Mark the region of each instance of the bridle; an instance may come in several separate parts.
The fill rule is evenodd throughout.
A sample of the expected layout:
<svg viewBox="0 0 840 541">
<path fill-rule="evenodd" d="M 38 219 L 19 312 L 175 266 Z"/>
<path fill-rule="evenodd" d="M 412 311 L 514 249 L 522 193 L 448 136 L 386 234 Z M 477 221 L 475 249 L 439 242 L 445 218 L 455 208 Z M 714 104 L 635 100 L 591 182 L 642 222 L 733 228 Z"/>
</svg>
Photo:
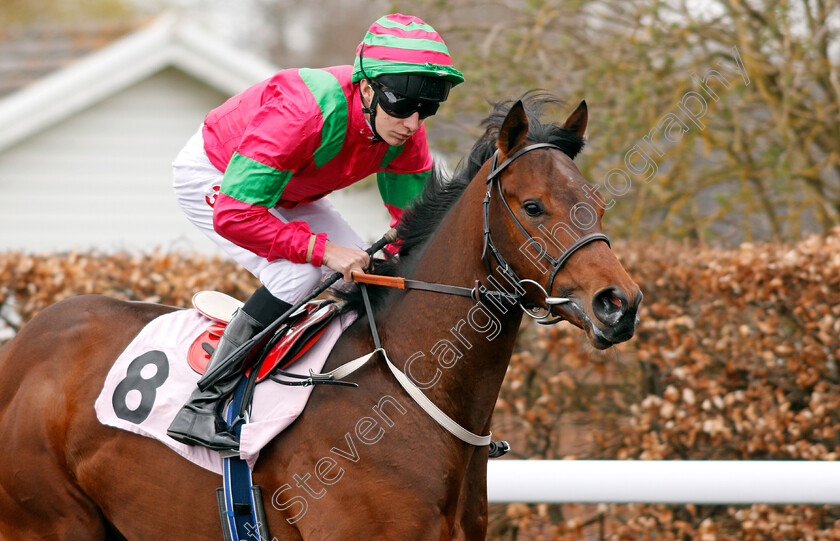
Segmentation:
<svg viewBox="0 0 840 541">
<path fill-rule="evenodd" d="M 556 275 L 572 255 L 581 248 L 592 242 L 601 240 L 610 245 L 610 241 L 605 234 L 596 232 L 587 234 L 577 239 L 570 245 L 555 259 L 527 231 L 517 219 L 502 193 L 500 175 L 513 162 L 526 153 L 543 148 L 562 150 L 556 145 L 549 143 L 539 143 L 526 146 L 517 151 L 498 165 L 499 150 L 494 153 L 487 178 L 487 189 L 483 202 L 483 241 L 482 258 L 489 272 L 493 272 L 490 260 L 491 255 L 497 262 L 499 270 L 511 284 L 518 284 L 521 291 L 524 284 L 531 284 L 542 290 L 548 310 L 545 314 L 537 315 L 532 308 L 523 303 L 521 296 L 517 301 L 525 313 L 535 319 L 544 320 L 553 314 L 553 306 L 569 302 L 566 298 L 550 296 Z M 539 255 L 550 264 L 550 273 L 545 288 L 535 281 L 528 279 L 521 279 L 506 261 L 493 242 L 489 223 L 491 197 L 494 183 L 497 189 L 499 197 L 505 209 L 513 222 L 526 238 L 528 243 L 539 248 Z M 558 322 L 560 318 L 550 321 L 550 323 Z"/>
<path fill-rule="evenodd" d="M 498 286 L 498 291 L 491 290 L 476 280 L 475 287 L 471 288 L 396 277 L 383 276 L 360 273 L 353 273 L 354 280 L 360 283 L 405 289 L 413 289 L 469 297 L 478 303 L 490 298 L 497 307 L 504 302 L 511 306 L 518 305 L 524 313 L 546 325 L 558 322 L 564 318 L 553 313 L 554 306 L 570 302 L 568 298 L 550 296 L 556 275 L 568 260 L 576 251 L 592 242 L 601 240 L 610 245 L 608 237 L 602 233 L 589 233 L 577 239 L 555 259 L 547 253 L 545 249 L 522 225 L 516 217 L 502 193 L 500 175 L 512 162 L 528 152 L 543 148 L 562 150 L 556 145 L 548 143 L 539 143 L 523 147 L 498 165 L 498 151 L 493 155 L 487 179 L 487 190 L 483 202 L 483 239 L 482 258 L 489 272 L 488 279 L 492 280 L 493 271 L 491 263 L 491 256 L 498 264 L 497 269 L 514 289 L 512 293 Z M 508 263 L 493 242 L 489 221 L 491 197 L 494 183 L 497 189 L 499 197 L 510 218 L 531 245 L 536 245 L 540 250 L 539 255 L 550 263 L 550 273 L 545 287 L 533 280 L 520 278 Z M 536 287 L 542 292 L 547 310 L 544 314 L 537 313 L 539 306 L 533 303 L 526 302 L 524 284 Z M 555 319 L 548 319 L 551 315 Z"/>
<path fill-rule="evenodd" d="M 487 180 L 487 190 L 483 203 L 483 244 L 482 258 L 492 276 L 490 257 L 495 258 L 499 265 L 498 269 L 517 291 L 513 294 L 503 291 L 490 291 L 477 280 L 474 288 L 455 286 L 394 277 L 353 273 L 354 280 L 359 282 L 375 348 L 373 352 L 348 362 L 325 374 L 317 374 L 310 372 L 309 376 L 278 371 L 280 375 L 300 380 L 296 382 L 274 380 L 287 385 L 312 385 L 322 383 L 342 384 L 341 380 L 362 367 L 377 353 L 381 353 L 387 366 L 404 390 L 440 425 L 460 440 L 475 446 L 490 446 L 489 456 L 494 457 L 504 455 L 509 449 L 507 442 L 496 443 L 491 440 L 491 434 L 480 436 L 464 428 L 436 406 L 412 381 L 391 362 L 381 343 L 366 286 L 370 284 L 407 289 L 415 289 L 469 297 L 476 301 L 493 296 L 497 302 L 501 299 L 520 306 L 525 313 L 536 319 L 544 320 L 550 316 L 555 305 L 569 302 L 569 299 L 549 296 L 556 275 L 573 253 L 591 242 L 602 240 L 609 245 L 609 238 L 601 233 L 590 233 L 578 239 L 561 253 L 557 259 L 550 256 L 525 229 L 515 216 L 505 199 L 501 189 L 500 173 L 515 160 L 527 152 L 542 148 L 562 149 L 553 144 L 539 143 L 521 148 L 498 166 L 498 151 L 494 154 Z M 489 222 L 489 208 L 494 183 L 505 210 L 529 242 L 540 246 L 540 255 L 552 265 L 546 289 L 533 280 L 519 278 L 493 243 Z M 534 315 L 525 302 L 523 286 L 527 283 L 535 285 L 543 291 L 548 312 L 542 316 Z M 554 323 L 563 319 L 555 315 L 555 319 L 544 323 Z"/>
</svg>

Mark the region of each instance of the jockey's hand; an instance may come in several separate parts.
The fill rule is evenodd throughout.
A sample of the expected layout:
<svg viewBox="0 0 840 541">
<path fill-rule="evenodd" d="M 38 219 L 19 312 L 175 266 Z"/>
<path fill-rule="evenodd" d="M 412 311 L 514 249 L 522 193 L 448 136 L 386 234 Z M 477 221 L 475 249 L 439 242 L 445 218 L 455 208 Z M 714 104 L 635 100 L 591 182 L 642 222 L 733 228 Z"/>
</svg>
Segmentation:
<svg viewBox="0 0 840 541">
<path fill-rule="evenodd" d="M 346 282 L 353 282 L 352 272 L 363 272 L 368 266 L 370 262 L 370 257 L 365 251 L 347 247 L 327 241 L 323 258 L 322 263 L 332 270 L 343 273 L 343 277 Z"/>
</svg>

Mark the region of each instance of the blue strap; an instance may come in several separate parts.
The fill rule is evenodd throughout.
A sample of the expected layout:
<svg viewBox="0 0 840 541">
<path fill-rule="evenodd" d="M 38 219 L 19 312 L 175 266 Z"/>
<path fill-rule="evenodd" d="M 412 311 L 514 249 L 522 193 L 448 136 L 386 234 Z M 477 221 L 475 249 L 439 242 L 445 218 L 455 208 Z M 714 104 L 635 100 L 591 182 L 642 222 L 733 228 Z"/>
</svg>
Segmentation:
<svg viewBox="0 0 840 541">
<path fill-rule="evenodd" d="M 240 459 L 238 455 L 224 459 L 224 491 L 226 512 L 233 541 L 248 541 L 260 539 L 260 526 L 256 514 L 256 505 L 253 499 L 252 482 L 251 472 L 246 461 Z M 239 411 L 246 387 L 247 378 L 242 378 L 235 391 L 227 412 L 226 421 L 232 426 Z M 232 427 L 232 431 L 239 437 L 242 424 L 241 422 Z"/>
</svg>

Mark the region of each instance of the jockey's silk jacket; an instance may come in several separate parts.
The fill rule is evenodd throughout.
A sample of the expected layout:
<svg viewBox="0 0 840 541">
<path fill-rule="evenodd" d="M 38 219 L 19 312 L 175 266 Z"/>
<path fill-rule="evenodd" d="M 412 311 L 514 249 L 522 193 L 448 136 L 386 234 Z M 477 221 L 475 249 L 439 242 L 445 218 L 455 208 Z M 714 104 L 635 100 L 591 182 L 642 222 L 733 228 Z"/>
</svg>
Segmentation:
<svg viewBox="0 0 840 541">
<path fill-rule="evenodd" d="M 403 146 L 390 146 L 382 140 L 375 140 L 362 110 L 359 85 L 351 82 L 352 65 L 319 69 L 287 69 L 231 98 L 206 116 L 202 132 L 206 152 L 211 163 L 225 174 L 219 192 L 215 199 L 213 217 L 214 228 L 220 235 L 270 261 L 280 258 L 304 264 L 312 235 L 316 235 L 310 263 L 321 266 L 327 237 L 324 232 L 312 232 L 305 222 L 283 222 L 268 211 L 275 205 L 290 208 L 313 201 L 375 173 L 382 198 L 392 217 L 391 226 L 398 222 L 402 212 L 422 190 L 432 164 L 423 125 Z"/>
</svg>

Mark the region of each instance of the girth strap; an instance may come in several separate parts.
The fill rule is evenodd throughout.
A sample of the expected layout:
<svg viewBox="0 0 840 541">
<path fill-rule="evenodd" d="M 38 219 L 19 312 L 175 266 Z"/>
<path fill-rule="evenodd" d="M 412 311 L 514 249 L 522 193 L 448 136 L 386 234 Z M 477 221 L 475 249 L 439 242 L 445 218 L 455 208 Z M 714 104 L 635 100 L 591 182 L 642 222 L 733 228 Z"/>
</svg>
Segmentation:
<svg viewBox="0 0 840 541">
<path fill-rule="evenodd" d="M 223 486 L 217 490 L 217 500 L 225 541 L 243 541 L 255 539 L 262 541 L 270 540 L 260 487 L 253 484 L 251 471 L 246 461 L 240 458 L 238 452 L 234 451 L 230 453 L 223 453 Z M 225 415 L 226 420 L 238 437 L 243 423 L 248 423 L 248 412 L 241 418 L 239 414 L 248 383 L 244 378 L 237 386 Z"/>
</svg>

